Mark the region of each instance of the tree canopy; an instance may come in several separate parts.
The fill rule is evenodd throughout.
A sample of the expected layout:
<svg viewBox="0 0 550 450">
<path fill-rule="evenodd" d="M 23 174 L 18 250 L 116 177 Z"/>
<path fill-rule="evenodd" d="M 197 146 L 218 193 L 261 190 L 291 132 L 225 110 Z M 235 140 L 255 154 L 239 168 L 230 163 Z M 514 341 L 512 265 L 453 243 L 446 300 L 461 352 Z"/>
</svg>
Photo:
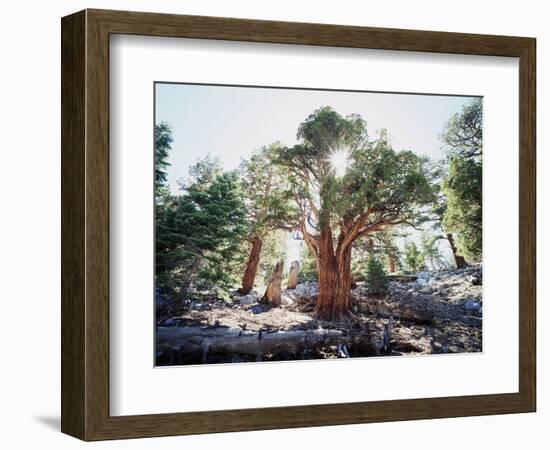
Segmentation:
<svg viewBox="0 0 550 450">
<path fill-rule="evenodd" d="M 203 284 L 214 286 L 229 285 L 234 282 L 239 270 L 239 264 L 235 257 L 246 232 L 244 204 L 237 172 L 223 172 L 216 161 L 208 157 L 190 167 L 188 180 L 181 183 L 181 195 L 165 195 L 162 202 L 156 202 L 156 262 L 157 286 L 170 292 L 178 293 L 177 298 L 183 298 L 193 281 L 198 280 Z"/>
<path fill-rule="evenodd" d="M 402 224 L 414 224 L 420 206 L 429 202 L 433 193 L 424 170 L 424 160 L 411 151 L 394 151 L 384 130 L 377 139 L 369 140 L 365 121 L 358 115 L 342 116 L 329 107 L 322 107 L 312 114 L 299 126 L 297 136 L 299 143 L 294 146 L 279 149 L 277 163 L 285 167 L 300 215 L 299 227 L 309 248 L 318 261 L 320 291 L 316 309 L 318 317 L 333 320 L 343 319 L 351 313 L 350 293 L 351 279 L 350 266 L 352 245 L 356 240 L 382 229 Z"/>
</svg>

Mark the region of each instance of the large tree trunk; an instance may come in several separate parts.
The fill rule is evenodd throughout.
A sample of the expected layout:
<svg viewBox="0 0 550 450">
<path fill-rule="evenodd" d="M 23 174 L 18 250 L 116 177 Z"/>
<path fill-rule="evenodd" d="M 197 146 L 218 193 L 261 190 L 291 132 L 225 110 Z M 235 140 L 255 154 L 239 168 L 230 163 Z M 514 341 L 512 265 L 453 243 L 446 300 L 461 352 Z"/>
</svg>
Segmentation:
<svg viewBox="0 0 550 450">
<path fill-rule="evenodd" d="M 297 285 L 298 281 L 298 277 L 300 269 L 299 261 L 295 261 L 290 264 L 291 265 L 288 277 L 287 285 L 287 289 L 295 289 Z"/>
<path fill-rule="evenodd" d="M 262 302 L 267 303 L 273 306 L 280 306 L 281 302 L 281 287 L 283 276 L 284 265 L 283 261 L 279 261 L 276 265 L 273 273 L 269 279 L 265 294 L 262 298 Z"/>
<path fill-rule="evenodd" d="M 257 272 L 257 268 L 259 263 L 261 250 L 263 243 L 262 239 L 258 237 L 253 237 L 251 241 L 252 245 L 249 257 L 244 274 L 242 281 L 242 286 L 239 290 L 239 293 L 245 295 L 249 293 L 253 289 L 255 277 Z"/>
<path fill-rule="evenodd" d="M 455 261 L 456 267 L 459 268 L 466 266 L 467 264 L 464 257 L 458 254 L 458 250 L 455 245 L 453 236 L 451 233 L 447 233 L 446 237 L 451 247 L 452 251 Z"/>
<path fill-rule="evenodd" d="M 331 228 L 328 226 L 321 229 L 319 244 L 319 292 L 315 311 L 317 316 L 320 320 L 331 321 L 346 321 L 352 316 L 351 293 L 351 286 L 352 282 L 351 271 L 351 245 L 339 255 L 334 253 Z"/>
</svg>

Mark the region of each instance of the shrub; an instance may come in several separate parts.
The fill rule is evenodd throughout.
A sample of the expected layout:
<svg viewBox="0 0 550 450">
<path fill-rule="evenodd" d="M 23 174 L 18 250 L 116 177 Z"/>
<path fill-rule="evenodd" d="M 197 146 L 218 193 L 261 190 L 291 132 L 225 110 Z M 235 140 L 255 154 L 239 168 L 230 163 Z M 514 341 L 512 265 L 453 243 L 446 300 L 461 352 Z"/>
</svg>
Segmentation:
<svg viewBox="0 0 550 450">
<path fill-rule="evenodd" d="M 367 260 L 367 264 L 365 276 L 365 280 L 367 288 L 370 294 L 382 294 L 387 292 L 388 288 L 388 278 L 386 272 L 383 267 L 380 261 L 375 257 L 371 255 Z"/>
</svg>

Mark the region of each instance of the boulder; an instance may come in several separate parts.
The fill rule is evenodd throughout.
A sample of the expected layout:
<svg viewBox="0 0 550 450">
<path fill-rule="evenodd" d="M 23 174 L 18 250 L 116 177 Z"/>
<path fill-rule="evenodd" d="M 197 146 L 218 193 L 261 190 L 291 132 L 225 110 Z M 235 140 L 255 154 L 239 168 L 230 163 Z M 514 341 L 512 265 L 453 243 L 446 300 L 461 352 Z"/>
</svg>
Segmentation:
<svg viewBox="0 0 550 450">
<path fill-rule="evenodd" d="M 242 306 L 250 305 L 254 303 L 255 303 L 255 299 L 252 295 L 248 294 L 239 298 L 239 304 Z"/>
<path fill-rule="evenodd" d="M 270 309 L 268 305 L 264 304 L 258 304 L 248 310 L 250 312 L 253 314 L 260 314 L 265 312 L 269 310 Z"/>
<path fill-rule="evenodd" d="M 175 318 L 171 318 L 166 320 L 162 323 L 163 328 L 164 327 L 177 327 L 180 325 L 181 321 L 180 319 Z"/>
<path fill-rule="evenodd" d="M 481 311 L 481 307 L 482 307 L 480 303 L 471 299 L 465 302 L 464 307 L 466 311 L 472 311 L 477 312 Z"/>
</svg>

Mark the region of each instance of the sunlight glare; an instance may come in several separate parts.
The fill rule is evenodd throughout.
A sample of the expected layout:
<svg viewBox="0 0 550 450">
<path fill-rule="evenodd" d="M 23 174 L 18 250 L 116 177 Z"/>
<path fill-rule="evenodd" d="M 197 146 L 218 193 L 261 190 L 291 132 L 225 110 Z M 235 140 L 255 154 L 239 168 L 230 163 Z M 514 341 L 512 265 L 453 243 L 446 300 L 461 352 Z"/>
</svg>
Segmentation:
<svg viewBox="0 0 550 450">
<path fill-rule="evenodd" d="M 332 153 L 330 157 L 330 161 L 331 165 L 335 171 L 336 176 L 340 177 L 344 175 L 346 171 L 349 162 L 348 157 L 348 153 L 346 149 L 341 149 Z"/>
</svg>

